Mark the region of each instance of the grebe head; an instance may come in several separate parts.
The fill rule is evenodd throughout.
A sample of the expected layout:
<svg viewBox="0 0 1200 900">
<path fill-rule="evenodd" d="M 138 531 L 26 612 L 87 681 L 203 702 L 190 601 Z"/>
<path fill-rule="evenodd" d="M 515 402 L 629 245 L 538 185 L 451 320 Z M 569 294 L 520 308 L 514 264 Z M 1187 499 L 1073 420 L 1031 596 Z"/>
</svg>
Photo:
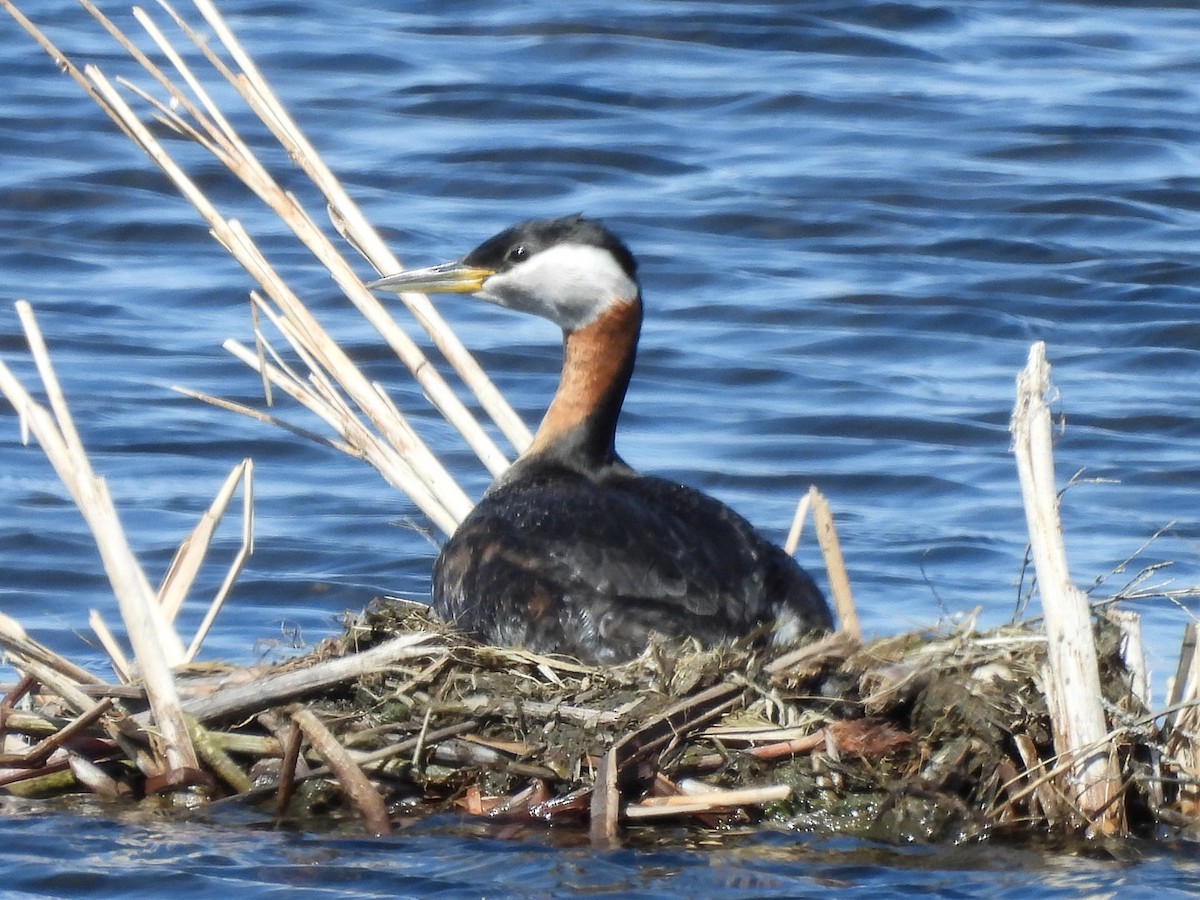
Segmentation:
<svg viewBox="0 0 1200 900">
<path fill-rule="evenodd" d="M 623 242 L 599 222 L 578 216 L 526 221 L 492 237 L 459 260 L 389 276 L 369 284 L 369 288 L 397 292 L 466 293 L 501 306 L 551 319 L 568 334 L 593 322 L 613 304 L 640 303 L 635 260 Z"/>
</svg>

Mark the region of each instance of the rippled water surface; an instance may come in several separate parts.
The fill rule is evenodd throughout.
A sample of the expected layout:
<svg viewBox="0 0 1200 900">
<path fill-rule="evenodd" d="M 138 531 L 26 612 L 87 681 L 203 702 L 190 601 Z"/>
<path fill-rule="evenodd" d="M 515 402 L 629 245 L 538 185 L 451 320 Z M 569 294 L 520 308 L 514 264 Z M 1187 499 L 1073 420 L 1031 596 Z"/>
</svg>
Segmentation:
<svg viewBox="0 0 1200 900">
<path fill-rule="evenodd" d="M 1190 4 L 1023 2 L 814 2 L 396 3 L 227 0 L 221 7 L 316 146 L 409 265 L 452 258 L 516 219 L 581 211 L 605 218 L 640 257 L 648 317 L 619 447 L 630 463 L 713 491 L 781 540 L 800 492 L 816 482 L 833 502 L 860 612 L 869 631 L 885 634 L 980 610 L 984 623 L 1005 622 L 1015 608 L 1026 537 L 1007 432 L 1014 378 L 1033 340 L 1047 341 L 1064 425 L 1056 449 L 1060 481 L 1084 470 L 1063 501 L 1074 579 L 1109 596 L 1148 566 L 1170 562 L 1130 606 L 1142 613 L 1158 698 L 1193 602 L 1153 594 L 1200 585 L 1200 399 L 1200 13 Z M 367 468 L 330 451 L 171 393 L 173 383 L 255 403 L 256 379 L 220 349 L 225 337 L 249 338 L 248 280 L 142 156 L 20 30 L 0 22 L 0 356 L 33 382 L 11 301 L 27 297 L 38 314 L 81 431 L 153 580 L 235 462 L 252 455 L 257 467 L 257 549 L 205 653 L 242 662 L 310 643 L 336 629 L 335 617 L 383 592 L 425 597 L 434 550 L 414 509 Z M 201 894 L 561 895 L 850 896 L 1172 896 L 1198 887 L 1188 853 L 1133 848 L 1119 861 L 994 848 L 911 852 L 790 834 L 600 853 L 543 835 L 506 840 L 438 822 L 385 842 L 272 833 L 239 823 L 130 821 L 17 809 L 4 823 L 9 888 L 52 895 L 159 896 L 167 883 Z M 39 451 L 21 446 L 16 418 L 0 408 L 0 608 L 54 648 L 99 669 L 103 661 L 81 636 L 90 607 L 117 616 L 87 531 Z M 336 338 L 386 387 L 474 494 L 487 480 L 320 269 L 217 169 L 176 143 L 206 191 L 255 235 Z M 554 386 L 558 337 L 550 325 L 451 299 L 443 310 L 527 421 L 535 423 Z M 21 4 L 77 62 L 97 61 L 111 76 L 129 71 L 76 5 L 60 0 Z M 308 190 L 277 153 L 265 152 L 291 189 Z M 251 121 L 220 91 L 238 128 Z M 229 527 L 218 545 L 229 556 L 238 536 Z M 185 631 L 203 614 L 198 602 L 185 611 Z"/>
</svg>

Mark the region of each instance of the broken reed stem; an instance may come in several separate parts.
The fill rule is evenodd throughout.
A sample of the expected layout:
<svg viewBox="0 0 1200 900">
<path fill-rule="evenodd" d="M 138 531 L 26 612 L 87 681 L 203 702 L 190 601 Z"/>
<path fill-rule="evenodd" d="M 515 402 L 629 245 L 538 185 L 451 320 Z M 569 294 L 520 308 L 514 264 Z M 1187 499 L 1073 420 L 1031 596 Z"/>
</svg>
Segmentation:
<svg viewBox="0 0 1200 900">
<path fill-rule="evenodd" d="M 215 7 L 209 0 L 196 0 L 196 6 L 242 71 L 240 77 L 225 77 L 239 90 L 295 161 L 324 195 L 336 227 L 382 275 L 402 270 L 400 264 L 293 120 L 249 55 L 244 50 Z M 422 294 L 404 293 L 400 298 L 466 385 L 470 387 L 482 406 L 519 453 L 532 441 L 530 432 L 442 318 L 428 298 Z M 206 48 L 165 3 L 166 8 L 197 46 L 212 59 Z"/>
<path fill-rule="evenodd" d="M 437 498 L 431 504 L 427 497 L 413 498 L 439 527 L 449 533 L 472 506 L 469 500 L 429 450 L 399 418 L 394 405 L 381 399 L 376 385 L 370 384 L 285 284 L 237 222 L 220 215 L 204 193 L 195 185 L 95 66 L 77 67 L 7 0 L 0 0 L 0 4 L 57 60 L 119 126 L 155 162 L 208 223 L 214 236 L 259 283 L 287 320 L 296 326 L 292 333 L 324 370 L 331 373 L 378 432 L 381 440 L 399 453 L 416 477 L 426 481 L 425 494 Z M 222 153 L 217 157 L 274 210 L 310 250 L 326 265 L 350 298 L 361 303 L 379 304 L 291 195 L 280 189 L 238 136 L 196 112 L 197 126 Z M 420 384 L 455 425 L 467 429 L 468 442 L 484 455 L 490 471 L 502 470 L 508 462 L 473 421 L 463 407 L 447 388 L 432 381 L 441 378 L 422 356 L 418 364 Z M 137 62 L 168 88 L 169 93 L 185 110 L 198 108 L 141 54 L 128 50 L 132 43 L 122 35 L 119 39 Z M 101 20 L 110 33 L 121 34 L 107 19 Z M 372 448 L 368 444 L 363 457 L 372 461 Z M 471 430 L 484 439 L 471 438 Z"/>
<path fill-rule="evenodd" d="M 214 236 L 262 287 L 291 329 L 284 333 L 297 349 L 306 351 L 315 375 L 328 371 L 371 424 L 371 438 L 356 445 L 356 454 L 377 466 L 443 530 L 449 533 L 472 506 L 461 490 L 378 387 L 367 382 L 275 272 L 235 220 L 223 218 L 94 66 L 78 69 L 7 0 L 1 4 L 157 164 L 208 223 Z M 116 25 L 86 0 L 80 2 L 126 52 L 168 95 L 169 103 L 159 101 L 120 78 L 119 82 L 150 105 L 154 116 L 207 150 L 277 215 L 328 270 L 348 298 L 375 327 L 410 371 L 431 403 L 457 429 L 493 476 L 507 468 L 508 460 L 416 344 L 408 337 L 291 193 L 283 191 L 216 105 L 201 79 L 144 10 L 136 9 L 133 15 L 182 81 L 179 85 L 150 59 Z M 324 195 L 335 222 L 383 274 L 399 270 L 397 262 L 296 126 L 213 5 L 199 1 L 196 6 L 242 71 L 233 71 L 166 2 L 159 3 L 220 77 L 228 81 Z M 531 439 L 526 428 L 424 296 L 404 296 L 408 308 L 517 450 L 523 449 Z M 394 451 L 410 471 L 400 478 L 386 471 L 395 467 L 379 443 Z M 413 477 L 423 482 L 416 490 L 410 487 Z"/>
<path fill-rule="evenodd" d="M 70 413 L 32 309 L 26 301 L 16 301 L 15 308 L 54 416 L 47 415 L 5 367 L 6 380 L 0 386 L 19 415 L 31 418 L 27 422 L 92 530 L 119 601 L 124 595 L 131 611 L 144 612 L 143 621 L 153 632 L 150 638 L 161 643 L 165 661 L 169 664 L 177 663 L 182 655 L 182 645 L 150 598 L 149 583 L 127 544 L 105 483 L 94 475 Z"/>
<path fill-rule="evenodd" d="M 276 800 L 276 818 L 281 821 L 285 816 L 296 788 L 296 778 L 302 743 L 302 732 L 294 717 L 290 722 L 286 737 L 282 742 L 281 763 Z"/>
<path fill-rule="evenodd" d="M 1130 677 L 1130 693 L 1148 710 L 1151 706 L 1151 688 L 1143 642 L 1140 616 L 1131 610 L 1109 609 L 1104 612 L 1105 616 L 1116 624 L 1120 633 L 1119 650 L 1122 661 Z"/>
<path fill-rule="evenodd" d="M 358 811 L 367 830 L 379 837 L 391 832 L 390 820 L 382 796 L 335 737 L 313 712 L 307 709 L 297 709 L 292 712 L 292 717 L 312 747 L 330 767 L 350 802 Z"/>
<path fill-rule="evenodd" d="M 1070 762 L 1068 801 L 1079 810 L 1086 824 L 1104 834 L 1121 831 L 1124 810 L 1113 800 L 1121 782 L 1105 738 L 1108 732 L 1103 708 L 1091 610 L 1086 596 L 1070 581 L 1059 514 L 1053 462 L 1051 416 L 1044 398 L 1050 387 L 1050 368 L 1046 360 L 1044 342 L 1036 342 L 1030 349 L 1027 365 L 1017 378 L 1017 397 L 1010 427 L 1048 640 L 1046 691 L 1058 758 Z"/>
<path fill-rule="evenodd" d="M 1167 717 L 1164 727 L 1167 737 L 1164 752 L 1166 765 L 1180 775 L 1178 798 L 1179 811 L 1194 822 L 1200 819 L 1200 653 L 1196 652 L 1200 625 L 1193 621 L 1187 625 L 1182 643 L 1178 667 L 1173 682 L 1168 704 L 1174 711 Z"/>
<path fill-rule="evenodd" d="M 1171 682 L 1171 687 L 1168 699 L 1168 706 L 1173 707 L 1184 701 L 1185 695 L 1188 691 L 1188 682 L 1190 673 L 1200 645 L 1200 622 L 1192 621 L 1185 628 L 1178 659 L 1176 672 Z M 1174 717 L 1168 719 L 1168 726 L 1173 727 Z"/>
<path fill-rule="evenodd" d="M 741 806 L 759 805 L 786 800 L 792 789 L 786 785 L 775 785 L 734 789 L 710 788 L 706 790 L 685 789 L 686 782 L 681 782 L 679 786 L 683 792 L 677 795 L 647 798 L 638 803 L 629 804 L 623 812 L 629 819 L 643 819 L 677 815 L 720 811 Z"/>
<path fill-rule="evenodd" d="M 619 763 L 616 746 L 610 748 L 600 756 L 596 765 L 590 805 L 590 821 L 589 836 L 594 847 L 608 847 L 616 844 L 619 832 L 620 796 L 618 780 L 619 776 Z"/>
<path fill-rule="evenodd" d="M 256 679 L 253 683 L 236 685 L 212 694 L 187 700 L 183 705 L 185 712 L 202 723 L 237 718 L 352 679 L 370 672 L 383 669 L 404 659 L 419 657 L 429 653 L 437 636 L 427 631 L 401 635 L 365 650 L 295 670 L 276 673 Z"/>
<path fill-rule="evenodd" d="M 823 556 L 839 624 L 839 630 L 859 641 L 862 637 L 861 628 L 851 592 L 849 579 L 831 511 L 827 500 L 816 487 L 811 486 L 808 493 L 817 537 Z"/>
<path fill-rule="evenodd" d="M 0 362 L 0 389 L 33 433 L 78 506 L 93 535 L 129 635 L 159 731 L 168 769 L 197 768 L 197 761 L 182 714 L 171 666 L 183 659 L 183 648 L 176 633 L 167 625 L 145 575 L 130 548 L 105 483 L 94 474 L 75 429 L 33 314 L 28 304 L 19 300 L 16 309 L 54 412 L 54 416 L 34 400 L 5 365 Z"/>
<path fill-rule="evenodd" d="M 246 482 L 247 508 L 252 498 L 250 483 L 252 476 L 252 463 L 248 458 L 234 468 L 193 530 L 181 543 L 161 582 L 157 593 L 158 601 L 168 622 L 173 623 L 201 566 L 216 529 L 239 483 Z M 252 528 L 252 518 L 247 524 Z"/>
<path fill-rule="evenodd" d="M 791 526 L 783 548 L 789 556 L 793 556 L 797 550 L 802 533 L 804 521 L 808 514 L 812 495 L 811 489 L 802 495 L 798 502 Z"/>
<path fill-rule="evenodd" d="M 253 461 L 247 457 L 231 474 L 230 481 L 241 481 L 243 485 L 242 538 L 240 547 L 202 620 L 185 654 L 185 662 L 193 661 L 247 560 L 254 550 L 253 535 L 254 526 L 253 505 Z"/>
<path fill-rule="evenodd" d="M 27 429 L 32 432 L 79 508 L 93 536 L 116 597 L 151 708 L 167 771 L 146 773 L 155 776 L 197 768 L 197 759 L 182 711 L 171 667 L 192 660 L 247 557 L 252 551 L 252 465 L 247 460 L 234 469 L 213 504 L 177 552 L 157 594 L 151 591 L 150 584 L 128 543 L 105 483 L 93 473 L 30 305 L 21 300 L 16 305 L 38 373 L 42 379 L 52 413 L 36 402 L 8 368 L 0 361 L 0 390 L 10 401 Z M 186 653 L 171 622 L 195 580 L 217 524 L 239 482 L 243 484 L 243 542 Z M 0 622 L 0 642 L 9 644 L 18 666 L 46 682 L 46 666 L 57 665 L 48 650 L 37 654 L 15 623 Z M 119 678 L 127 682 L 133 669 L 98 612 L 92 611 L 88 620 L 108 652 Z M 90 703 L 69 683 L 57 683 L 60 694 L 79 709 Z M 74 667 L 67 676 L 90 684 L 98 680 Z"/>
</svg>

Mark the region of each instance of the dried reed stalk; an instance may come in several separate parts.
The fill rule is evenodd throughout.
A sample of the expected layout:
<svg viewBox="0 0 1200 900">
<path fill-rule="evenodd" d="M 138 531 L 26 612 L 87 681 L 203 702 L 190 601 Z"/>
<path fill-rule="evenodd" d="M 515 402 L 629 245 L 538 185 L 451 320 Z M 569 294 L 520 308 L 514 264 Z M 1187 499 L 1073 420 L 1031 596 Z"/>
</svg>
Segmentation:
<svg viewBox="0 0 1200 900">
<path fill-rule="evenodd" d="M 861 640 L 861 628 L 851 592 L 849 579 L 829 504 L 823 494 L 813 485 L 807 495 L 812 511 L 818 542 L 821 548 L 837 615 L 840 630 L 855 640 Z"/>
<path fill-rule="evenodd" d="M 425 632 L 414 632 L 394 638 L 363 651 L 331 659 L 305 667 L 257 678 L 253 682 L 225 687 L 208 695 L 184 701 L 183 707 L 186 713 L 203 723 L 243 716 L 319 691 L 374 671 L 382 670 L 402 660 L 426 655 L 436 646 L 436 635 Z"/>
<path fill-rule="evenodd" d="M 812 501 L 812 490 L 804 493 L 799 499 L 790 529 L 784 545 L 784 550 L 789 556 L 795 554 L 802 534 L 804 521 L 808 514 L 810 505 Z"/>
<path fill-rule="evenodd" d="M 234 491 L 240 482 L 243 486 L 242 542 L 185 653 L 185 662 L 193 661 L 243 567 L 247 558 L 253 553 L 253 462 L 246 459 L 233 469 L 210 507 L 192 533 L 181 545 L 164 583 L 176 584 L 176 580 L 169 578 L 177 560 L 188 574 L 180 580 L 180 604 L 188 591 L 183 585 L 190 584 L 197 574 L 206 549 L 211 541 L 217 523 L 221 519 Z M 166 601 L 160 588 L 159 602 L 166 607 Z"/>
<path fill-rule="evenodd" d="M 83 515 L 91 531 L 118 602 L 139 665 L 162 740 L 169 769 L 197 768 L 197 762 L 182 714 L 170 666 L 183 660 L 184 650 L 178 636 L 167 623 L 148 582 L 127 541 L 105 483 L 93 472 L 72 420 L 39 329 L 28 304 L 19 300 L 16 307 L 53 413 L 35 401 L 6 366 L 0 361 L 0 388 L 36 438 Z"/>
<path fill-rule="evenodd" d="M 0 388 L 20 417 L 23 429 L 35 437 L 80 510 L 94 538 L 116 599 L 147 695 L 168 773 L 197 769 L 198 762 L 183 713 L 172 668 L 193 658 L 252 546 L 249 479 L 252 468 L 248 460 L 235 468 L 202 520 L 181 545 L 157 593 L 153 591 L 128 542 L 105 484 L 93 471 L 66 402 L 46 346 L 29 304 L 19 300 L 15 306 L 50 407 L 39 404 L 5 364 L 0 361 Z M 245 484 L 243 543 L 187 651 L 170 622 L 195 581 L 217 525 L 239 481 Z M 76 685 L 101 683 L 98 679 L 28 640 L 15 622 L 0 620 L 0 643 L 7 647 L 17 667 L 41 680 L 81 713 L 95 705 Z M 128 681 L 133 668 L 98 612 L 93 610 L 89 619 L 123 681 Z"/>
<path fill-rule="evenodd" d="M 231 80 L 235 87 L 246 86 L 242 94 L 288 152 L 324 195 L 335 226 L 381 274 L 400 271 L 401 265 L 305 137 L 210 1 L 196 0 L 196 5 L 242 70 L 242 76 Z M 464 382 L 469 385 L 483 408 L 518 451 L 525 449 L 532 439 L 529 430 L 486 376 L 425 295 L 405 293 L 400 298 Z M 187 29 L 188 36 L 203 50 L 205 46 Z M 416 357 L 415 364 L 420 369 L 423 361 Z"/>
<path fill-rule="evenodd" d="M 709 788 L 705 790 L 686 790 L 676 795 L 650 798 L 626 806 L 624 813 L 629 819 L 644 819 L 676 815 L 719 812 L 742 806 L 761 805 L 784 800 L 792 793 L 788 785 L 771 785 L 771 786 L 731 789 Z M 685 788 L 682 782 L 680 788 Z"/>
<path fill-rule="evenodd" d="M 1200 643 L 1200 624 L 1192 622 L 1186 627 L 1177 668 L 1170 695 L 1168 708 L 1173 710 L 1167 717 L 1164 727 L 1167 738 L 1164 751 L 1165 763 L 1177 772 L 1180 781 L 1177 800 L 1179 811 L 1192 822 L 1200 821 L 1200 652 L 1196 651 Z"/>
<path fill-rule="evenodd" d="M 391 832 L 390 820 L 382 797 L 350 755 L 314 713 L 306 709 L 295 709 L 292 714 L 292 718 L 314 749 L 327 763 L 353 805 L 358 811 L 367 830 L 379 837 Z"/>
<path fill-rule="evenodd" d="M 310 370 L 306 378 L 289 373 L 274 351 L 249 355 L 228 346 L 243 361 L 319 415 L 343 440 L 333 444 L 373 464 L 384 478 L 401 490 L 443 531 L 451 532 L 472 504 L 379 386 L 367 380 L 289 288 L 237 221 L 221 214 L 96 66 L 77 67 L 9 0 L 0 0 L 2 5 L 147 155 L 159 166 L 208 223 L 214 236 L 263 288 L 256 301 Z M 345 295 L 376 329 L 412 373 L 430 402 L 461 434 L 493 476 L 506 469 L 508 460 L 420 349 L 397 324 L 294 195 L 283 190 L 214 102 L 202 78 L 143 9 L 133 11 L 152 46 L 166 58 L 174 77 L 158 65 L 135 42 L 87 0 L 79 2 L 157 85 L 162 98 L 119 78 L 121 86 L 148 105 L 151 117 L 207 150 L 278 216 L 330 273 Z M 196 7 L 232 62 L 227 62 L 169 4 L 159 3 L 210 72 L 230 84 L 321 192 L 336 227 L 382 273 L 398 271 L 401 267 L 300 131 L 212 3 L 196 0 Z M 424 296 L 407 294 L 401 300 L 518 452 L 529 443 L 530 433 Z M 259 334 L 260 348 L 270 344 Z"/>
<path fill-rule="evenodd" d="M 1044 398 L 1049 389 L 1050 368 L 1046 360 L 1044 342 L 1032 344 L 1025 369 L 1018 376 L 1017 398 L 1010 427 L 1048 639 L 1048 673 L 1045 681 L 1058 758 L 1069 763 L 1069 802 L 1078 809 L 1086 824 L 1104 834 L 1122 831 L 1123 809 L 1115 800 L 1120 781 L 1112 756 L 1103 706 L 1091 611 L 1087 597 L 1070 582 L 1055 485 L 1050 412 Z"/>
</svg>

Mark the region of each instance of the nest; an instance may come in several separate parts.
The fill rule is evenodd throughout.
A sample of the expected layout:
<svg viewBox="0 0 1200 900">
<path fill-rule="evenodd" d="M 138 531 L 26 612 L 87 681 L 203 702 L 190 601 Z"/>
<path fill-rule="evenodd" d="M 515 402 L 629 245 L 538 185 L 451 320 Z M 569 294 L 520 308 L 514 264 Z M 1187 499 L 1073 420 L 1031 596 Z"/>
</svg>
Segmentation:
<svg viewBox="0 0 1200 900">
<path fill-rule="evenodd" d="M 380 602 L 350 624 L 336 651 L 374 646 L 401 633 L 441 633 L 437 648 L 411 661 L 360 677 L 349 691 L 323 703 L 323 714 L 338 721 L 347 747 L 392 757 L 372 772 L 393 798 L 423 812 L 452 808 L 492 818 L 587 823 L 597 837 L 646 820 L 687 817 L 704 826 L 762 822 L 897 841 L 959 839 L 1001 830 L 1062 829 L 1072 821 L 1069 799 L 1056 778 L 1052 725 L 1040 677 L 1046 663 L 1045 636 L 1030 625 L 977 633 L 967 626 L 944 633 L 914 633 L 863 644 L 839 634 L 770 660 L 745 649 L 655 646 L 631 664 L 603 668 L 473 644 L 448 634 L 418 606 Z M 1122 659 L 1118 627 L 1101 616 L 1096 626 L 1106 705 L 1123 736 L 1110 749 L 1119 756 L 1132 830 L 1149 825 L 1149 786 L 1158 784 L 1142 742 L 1154 738 L 1149 726 L 1129 731 L 1148 712 L 1137 698 Z"/>
<path fill-rule="evenodd" d="M 154 736 L 137 728 L 145 702 L 135 688 L 112 689 L 89 713 L 64 721 L 65 701 L 26 684 L 23 712 L 6 703 L 6 788 L 22 795 L 59 796 L 84 790 L 144 802 L 199 795 L 267 805 L 279 819 L 306 827 L 329 827 L 345 817 L 358 817 L 370 831 L 385 832 L 398 820 L 449 811 L 499 822 L 542 822 L 588 829 L 596 840 L 667 819 L 706 828 L 761 824 L 895 841 L 956 841 L 994 833 L 1078 832 L 1081 825 L 1053 743 L 1053 728 L 1042 681 L 1047 645 L 1041 630 L 1029 624 L 976 633 L 969 625 L 860 643 L 840 633 L 768 660 L 747 649 L 653 646 L 631 664 L 602 667 L 475 644 L 449 631 L 417 604 L 380 600 L 311 654 L 274 668 L 192 673 L 179 681 L 202 769 L 149 779 L 137 766 L 136 755 Z M 1122 780 L 1119 795 L 1125 832 L 1142 834 L 1159 822 L 1177 823 L 1185 786 L 1163 791 L 1163 737 L 1138 697 L 1120 651 L 1121 631 L 1105 616 L 1096 617 L 1096 636 L 1114 757 Z"/>
</svg>

